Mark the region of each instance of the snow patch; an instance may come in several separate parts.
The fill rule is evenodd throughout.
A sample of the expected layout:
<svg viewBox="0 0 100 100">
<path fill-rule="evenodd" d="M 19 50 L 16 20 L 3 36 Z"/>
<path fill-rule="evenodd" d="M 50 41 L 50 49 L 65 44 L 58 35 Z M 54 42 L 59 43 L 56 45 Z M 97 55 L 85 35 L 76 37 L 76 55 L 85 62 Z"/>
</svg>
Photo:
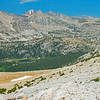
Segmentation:
<svg viewBox="0 0 100 100">
<path fill-rule="evenodd" d="M 21 77 L 16 79 L 11 80 L 11 82 L 19 81 L 22 80 L 27 79 L 33 77 L 31 76 L 23 76 L 25 77 Z"/>
</svg>

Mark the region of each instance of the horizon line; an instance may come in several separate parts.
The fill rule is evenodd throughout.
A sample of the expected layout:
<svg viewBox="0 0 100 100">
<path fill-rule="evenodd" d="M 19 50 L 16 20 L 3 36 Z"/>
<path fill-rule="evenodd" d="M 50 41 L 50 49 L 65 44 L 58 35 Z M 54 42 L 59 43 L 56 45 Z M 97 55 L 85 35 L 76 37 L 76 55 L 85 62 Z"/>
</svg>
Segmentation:
<svg viewBox="0 0 100 100">
<path fill-rule="evenodd" d="M 69 15 L 59 12 L 54 12 L 50 10 L 46 12 L 44 12 L 43 11 L 39 9 L 40 10 L 36 10 L 32 9 L 28 10 L 25 12 L 21 14 L 11 13 L 4 11 L 0 9 L 1 12 L 6 13 L 10 15 L 13 15 L 22 16 L 29 11 L 32 10 L 36 13 L 39 11 L 43 12 L 45 14 L 49 13 L 50 12 L 54 13 L 55 14 L 61 14 L 67 16 L 72 17 L 85 18 L 89 17 L 94 18 L 100 18 L 100 17 L 93 16 L 82 14 L 84 15 L 76 16 Z"/>
</svg>

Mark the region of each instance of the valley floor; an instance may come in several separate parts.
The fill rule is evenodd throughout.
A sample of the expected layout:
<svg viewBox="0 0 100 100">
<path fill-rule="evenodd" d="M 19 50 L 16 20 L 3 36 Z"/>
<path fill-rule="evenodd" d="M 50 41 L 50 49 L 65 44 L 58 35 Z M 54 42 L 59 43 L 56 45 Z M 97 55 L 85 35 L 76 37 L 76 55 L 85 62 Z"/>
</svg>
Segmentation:
<svg viewBox="0 0 100 100">
<path fill-rule="evenodd" d="M 12 88 L 13 86 L 14 88 L 14 84 L 24 84 L 25 82 L 26 81 L 34 79 L 33 78 L 41 76 L 41 75 L 49 73 L 53 71 L 52 69 L 52 71 L 48 70 L 43 70 L 45 71 L 41 71 L 27 72 L 0 72 L 0 88 L 6 88 L 8 90 Z M 24 77 L 26 76 L 32 76 L 32 77 L 24 79 L 25 80 L 12 81 L 12 80 Z"/>
</svg>

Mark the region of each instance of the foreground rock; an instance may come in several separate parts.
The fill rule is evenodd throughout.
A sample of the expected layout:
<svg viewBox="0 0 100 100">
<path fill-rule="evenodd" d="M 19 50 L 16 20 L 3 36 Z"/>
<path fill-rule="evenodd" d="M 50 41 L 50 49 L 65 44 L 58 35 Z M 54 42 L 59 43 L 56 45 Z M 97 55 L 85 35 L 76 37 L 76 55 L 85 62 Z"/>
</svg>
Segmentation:
<svg viewBox="0 0 100 100">
<path fill-rule="evenodd" d="M 0 95 L 0 100 L 100 100 L 100 57 L 96 58 L 94 58 L 86 62 L 82 62 L 75 65 L 71 66 L 67 68 L 66 67 L 64 68 L 55 70 L 55 73 L 47 75 L 46 76 L 47 79 L 42 81 L 39 83 L 30 87 L 25 87 L 20 90 L 10 94 L 6 95 Z"/>
</svg>

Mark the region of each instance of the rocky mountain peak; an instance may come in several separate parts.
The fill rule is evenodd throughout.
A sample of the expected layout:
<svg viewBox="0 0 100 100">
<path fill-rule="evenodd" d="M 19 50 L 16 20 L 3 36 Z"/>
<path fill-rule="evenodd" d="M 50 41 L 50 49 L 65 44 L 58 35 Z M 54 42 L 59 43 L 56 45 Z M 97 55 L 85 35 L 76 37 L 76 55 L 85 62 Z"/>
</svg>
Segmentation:
<svg viewBox="0 0 100 100">
<path fill-rule="evenodd" d="M 1 9 L 0 12 L 2 12 Z"/>
<path fill-rule="evenodd" d="M 1 10 L 0 9 L 0 13 L 3 14 L 8 14 L 6 13 Z"/>
<path fill-rule="evenodd" d="M 40 15 L 44 13 L 40 10 L 39 9 L 36 13 Z"/>
<path fill-rule="evenodd" d="M 32 15 L 36 12 L 33 10 L 34 9 L 30 10 L 23 15 L 25 16 Z"/>
<path fill-rule="evenodd" d="M 50 11 L 46 14 L 54 16 L 55 15 L 56 15 L 54 12 Z"/>
</svg>

